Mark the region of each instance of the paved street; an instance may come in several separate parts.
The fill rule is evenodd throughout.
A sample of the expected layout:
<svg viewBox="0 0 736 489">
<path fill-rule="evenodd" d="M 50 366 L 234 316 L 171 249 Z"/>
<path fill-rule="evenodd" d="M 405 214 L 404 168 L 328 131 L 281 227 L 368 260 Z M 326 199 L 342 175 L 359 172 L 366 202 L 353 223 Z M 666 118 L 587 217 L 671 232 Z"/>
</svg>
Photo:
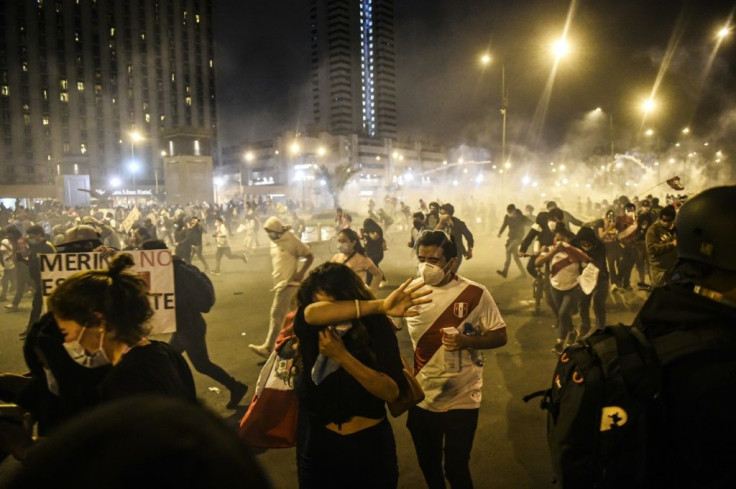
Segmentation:
<svg viewBox="0 0 736 489">
<path fill-rule="evenodd" d="M 476 232 L 475 259 L 463 262 L 460 273 L 488 286 L 507 322 L 509 342 L 504 348 L 486 353 L 485 382 L 479 423 L 471 461 L 471 468 L 477 488 L 533 488 L 550 486 L 551 472 L 546 449 L 545 429 L 546 419 L 537 399 L 529 405 L 522 402 L 523 395 L 548 387 L 557 356 L 551 350 L 555 335 L 551 313 L 546 308 L 541 316 L 533 316 L 528 302 L 531 298 L 531 280 L 503 279 L 494 272 L 502 265 L 504 240 Z M 252 255 L 247 265 L 239 261 L 223 261 L 223 274 L 211 277 L 217 290 L 217 304 L 207 317 L 210 358 L 237 377 L 253 387 L 259 373 L 261 360 L 248 350 L 247 343 L 261 343 L 266 331 L 271 300 L 270 261 L 266 250 Z M 30 306 L 29 296 L 20 312 L 10 313 L 0 310 L 0 371 L 22 371 L 24 367 L 18 335 L 25 326 Z M 392 421 L 398 446 L 401 488 L 425 488 L 403 417 Z M 385 261 L 380 265 L 393 286 L 414 273 L 415 266 L 403 232 L 391 235 Z M 278 489 L 296 488 L 295 449 L 265 451 L 257 455 Z M 252 393 L 247 394 L 242 407 L 236 411 L 225 409 L 229 391 L 210 379 L 195 372 L 198 395 L 203 402 L 236 426 L 244 412 Z M 630 321 L 644 296 L 630 293 L 631 307 L 609 304 L 609 324 Z M 331 255 L 325 244 L 313 246 L 319 263 Z M 399 335 L 403 352 L 408 358 L 411 350 L 408 334 L 403 330 Z M 7 463 L 0 467 L 0 475 L 9 468 Z M 511 278 L 518 274 L 512 262 Z M 242 241 L 238 238 L 233 238 L 234 247 Z"/>
</svg>

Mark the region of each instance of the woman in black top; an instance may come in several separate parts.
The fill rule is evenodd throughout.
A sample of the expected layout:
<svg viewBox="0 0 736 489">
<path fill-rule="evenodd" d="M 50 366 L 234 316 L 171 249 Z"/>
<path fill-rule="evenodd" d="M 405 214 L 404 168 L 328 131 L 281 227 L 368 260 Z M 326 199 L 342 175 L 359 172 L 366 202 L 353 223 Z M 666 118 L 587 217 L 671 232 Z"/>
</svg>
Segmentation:
<svg viewBox="0 0 736 489">
<path fill-rule="evenodd" d="M 365 255 L 372 260 L 375 265 L 380 268 L 380 263 L 384 257 L 384 252 L 387 248 L 386 242 L 383 234 L 383 230 L 379 224 L 371 218 L 364 219 L 364 222 L 361 231 L 361 238 L 365 240 Z M 372 274 L 366 273 L 366 283 L 370 284 L 372 281 Z"/>
<path fill-rule="evenodd" d="M 416 292 L 421 284 L 408 289 L 409 280 L 384 300 L 376 300 L 357 275 L 347 266 L 335 263 L 325 263 L 311 272 L 300 288 L 297 296 L 299 305 L 294 325 L 299 342 L 297 389 L 300 399 L 297 450 L 298 475 L 300 488 L 395 488 L 399 479 L 394 436 L 385 413 L 385 403 L 395 400 L 407 386 L 403 373 L 398 344 L 391 321 L 386 315 L 409 316 L 416 314 L 410 307 L 431 301 L 423 297 L 430 291 Z"/>
<path fill-rule="evenodd" d="M 92 270 L 73 275 L 60 284 L 54 291 L 48 301 L 49 309 L 64 337 L 65 347 L 70 355 L 78 364 L 92 368 L 107 365 L 113 366 L 99 386 L 102 401 L 143 393 L 163 395 L 196 402 L 196 393 L 191 371 L 182 356 L 165 343 L 148 339 L 149 328 L 147 323 L 153 314 L 145 282 L 140 278 L 124 271 L 135 263 L 129 254 L 119 254 L 110 262 L 108 270 Z"/>
</svg>

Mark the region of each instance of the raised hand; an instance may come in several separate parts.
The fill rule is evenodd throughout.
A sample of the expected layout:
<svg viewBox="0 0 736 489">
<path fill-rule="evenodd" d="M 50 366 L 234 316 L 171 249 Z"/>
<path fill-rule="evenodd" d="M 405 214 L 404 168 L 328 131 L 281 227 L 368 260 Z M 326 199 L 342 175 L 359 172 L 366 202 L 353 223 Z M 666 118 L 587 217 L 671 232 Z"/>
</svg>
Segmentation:
<svg viewBox="0 0 736 489">
<path fill-rule="evenodd" d="M 421 280 L 410 287 L 408 286 L 414 278 L 409 278 L 397 289 L 392 292 L 383 302 L 382 307 L 384 314 L 396 317 L 405 317 L 416 316 L 420 312 L 410 309 L 417 305 L 429 303 L 433 300 L 425 296 L 432 294 L 432 289 L 428 288 L 420 290 L 426 284 Z"/>
</svg>

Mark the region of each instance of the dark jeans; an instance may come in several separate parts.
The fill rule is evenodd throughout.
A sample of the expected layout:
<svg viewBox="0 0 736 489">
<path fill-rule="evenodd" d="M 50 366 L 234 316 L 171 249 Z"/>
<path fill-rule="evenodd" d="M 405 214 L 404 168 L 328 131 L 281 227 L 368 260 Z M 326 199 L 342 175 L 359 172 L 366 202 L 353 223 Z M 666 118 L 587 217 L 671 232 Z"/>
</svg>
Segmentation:
<svg viewBox="0 0 736 489">
<path fill-rule="evenodd" d="M 211 378 L 220 383 L 230 390 L 239 383 L 238 381 L 227 373 L 224 369 L 212 362 L 209 358 L 205 335 L 191 334 L 176 332 L 172 335 L 169 343 L 174 349 L 180 353 L 186 352 L 192 364 L 198 372 Z"/>
<path fill-rule="evenodd" d="M 469 460 L 478 420 L 479 409 L 459 409 L 438 413 L 415 407 L 408 412 L 407 427 L 411 434 L 419 464 L 429 489 L 446 489 L 445 476 L 453 489 L 472 489 L 473 485 L 469 468 Z M 443 468 L 443 453 L 444 455 L 444 471 Z"/>
<path fill-rule="evenodd" d="M 621 247 L 617 241 L 613 241 L 611 242 L 604 242 L 607 263 L 610 276 L 610 283 L 619 285 L 619 272 L 621 252 Z"/>
<path fill-rule="evenodd" d="M 383 260 L 384 256 L 384 252 L 382 251 L 379 253 L 372 253 L 370 254 L 366 253 L 366 256 L 372 260 L 376 266 L 380 269 L 379 264 Z M 372 281 L 373 275 L 366 271 L 366 284 L 370 285 Z M 383 281 L 387 280 L 384 273 Z"/>
<path fill-rule="evenodd" d="M 16 288 L 15 295 L 11 304 L 16 307 L 20 304 L 23 294 L 25 291 L 27 286 L 31 284 L 30 274 L 27 265 L 23 263 L 17 263 L 15 269 L 16 276 L 15 280 Z"/>
<path fill-rule="evenodd" d="M 297 464 L 299 489 L 395 489 L 398 484 L 398 467 L 394 435 L 390 424 L 386 418 L 377 425 L 350 435 L 343 435 L 333 432 L 311 420 L 306 413 L 306 409 L 300 408 L 297 449 Z"/>
<path fill-rule="evenodd" d="M 606 323 L 606 302 L 608 295 L 608 277 L 599 279 L 595 288 L 589 296 L 581 292 L 579 296 L 580 304 L 581 330 L 581 335 L 585 335 L 590 329 L 590 306 L 592 302 L 596 320 L 596 328 L 600 330 L 604 330 Z"/>
<path fill-rule="evenodd" d="M 238 255 L 233 255 L 230 247 L 217 247 L 216 254 L 216 258 L 215 256 L 216 261 L 215 272 L 220 272 L 220 266 L 223 255 L 224 256 L 231 260 L 236 259 L 244 260 L 242 254 Z"/>
<path fill-rule="evenodd" d="M 552 297 L 558 309 L 558 338 L 564 341 L 569 332 L 573 330 L 572 320 L 572 316 L 578 304 L 578 297 L 580 293 L 579 285 L 572 288 L 572 289 L 564 291 L 552 287 L 550 288 Z"/>
<path fill-rule="evenodd" d="M 636 259 L 636 249 L 633 243 L 632 243 L 621 249 L 621 256 L 618 280 L 617 285 L 626 288 L 630 287 L 630 281 L 631 275 Z"/>
<path fill-rule="evenodd" d="M 204 266 L 204 270 L 208 272 L 209 268 L 208 264 L 203 255 L 202 250 L 202 245 L 193 245 L 192 248 L 192 261 L 195 256 L 198 257 Z"/>
<path fill-rule="evenodd" d="M 511 259 L 513 258 L 519 270 L 522 275 L 524 274 L 524 269 L 519 256 L 518 255 L 518 248 L 523 238 L 519 237 L 520 238 L 509 238 L 506 242 L 505 248 L 506 256 L 504 265 L 503 270 L 504 273 L 507 273 L 510 265 Z"/>
</svg>

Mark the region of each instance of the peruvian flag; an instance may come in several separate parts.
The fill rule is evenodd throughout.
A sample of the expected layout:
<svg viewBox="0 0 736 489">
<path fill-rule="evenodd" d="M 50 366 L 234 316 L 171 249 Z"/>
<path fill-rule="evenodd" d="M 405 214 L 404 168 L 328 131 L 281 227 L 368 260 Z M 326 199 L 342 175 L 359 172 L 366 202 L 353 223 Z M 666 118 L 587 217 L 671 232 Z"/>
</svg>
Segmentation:
<svg viewBox="0 0 736 489">
<path fill-rule="evenodd" d="M 684 190 L 684 186 L 682 184 L 679 176 L 675 176 L 665 181 L 671 188 L 675 190 L 680 191 Z"/>
</svg>

